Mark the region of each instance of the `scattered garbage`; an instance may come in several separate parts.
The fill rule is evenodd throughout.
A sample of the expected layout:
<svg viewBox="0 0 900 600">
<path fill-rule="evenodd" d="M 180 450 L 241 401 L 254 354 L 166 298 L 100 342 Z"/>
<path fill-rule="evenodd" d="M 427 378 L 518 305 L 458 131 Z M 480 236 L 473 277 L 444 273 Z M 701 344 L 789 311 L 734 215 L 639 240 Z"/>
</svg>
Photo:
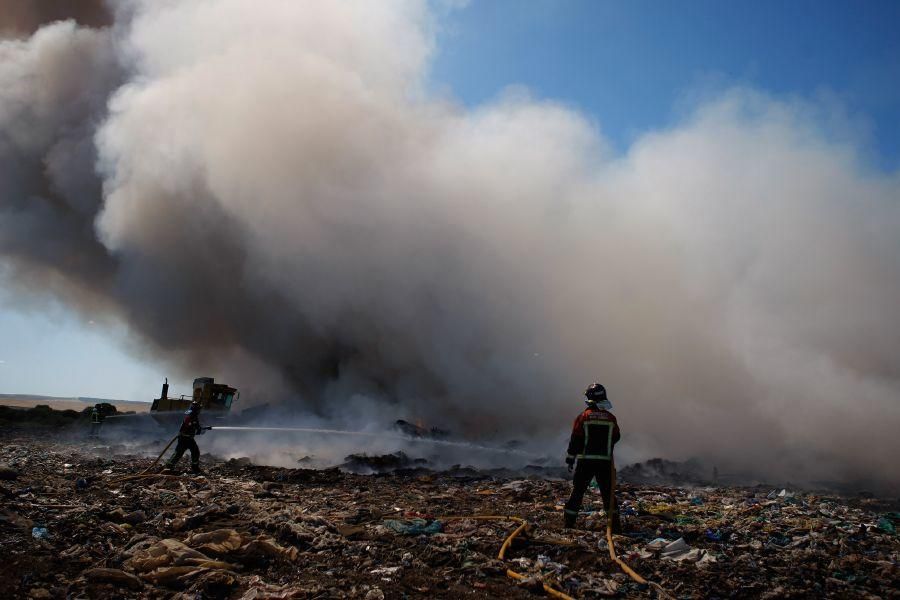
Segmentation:
<svg viewBox="0 0 900 600">
<path fill-rule="evenodd" d="M 877 523 L 878 529 L 891 534 L 895 534 L 896 530 L 895 526 L 889 518 L 885 517 L 880 517 Z"/>
<path fill-rule="evenodd" d="M 108 519 L 118 523 L 127 523 L 131 525 L 136 525 L 147 520 L 147 516 L 143 510 L 139 510 L 126 513 L 123 509 L 117 507 L 116 509 L 106 514 Z"/>
<path fill-rule="evenodd" d="M 365 595 L 364 600 L 385 600 L 385 594 L 378 588 L 376 587 L 369 590 Z"/>
<path fill-rule="evenodd" d="M 111 583 L 118 587 L 126 587 L 135 590 L 140 589 L 143 585 L 142 581 L 137 577 L 119 569 L 107 568 L 94 568 L 86 571 L 81 575 L 91 582 Z"/>
<path fill-rule="evenodd" d="M 162 446 L 105 448 L 103 453 L 59 439 L 0 431 L 0 462 L 18 471 L 15 487 L 3 484 L 0 511 L 5 567 L 0 577 L 0 597 L 228 598 L 246 600 L 302 598 L 488 597 L 515 598 L 543 595 L 547 583 L 573 597 L 644 597 L 655 592 L 640 588 L 610 560 L 600 493 L 588 492 L 578 529 L 562 529 L 562 505 L 571 487 L 570 481 L 457 467 L 445 472 L 422 472 L 411 458 L 375 459 L 377 464 L 407 464 L 375 476 L 330 469 L 276 468 L 203 456 L 206 477 L 173 477 L 118 480 L 146 470 Z M 842 497 L 772 486 L 747 487 L 625 482 L 617 490 L 624 531 L 614 537 L 615 552 L 644 577 L 683 597 L 773 597 L 891 598 L 900 580 L 897 501 L 857 495 Z M 523 518 L 528 528 L 507 547 L 504 561 L 497 558 L 499 547 L 520 523 L 488 515 Z M 654 473 L 671 478 L 688 470 L 680 463 L 659 463 Z M 509 568 L 525 577 L 518 585 L 505 574 Z"/>
<path fill-rule="evenodd" d="M 667 544 L 660 550 L 660 557 L 673 560 L 681 560 L 690 552 L 691 548 L 682 537 L 678 539 Z"/>
<path fill-rule="evenodd" d="M 408 521 L 392 520 L 387 520 L 383 523 L 386 527 L 402 535 L 430 535 L 438 533 L 442 530 L 442 523 L 437 520 L 428 521 L 424 519 L 413 519 Z"/>
<path fill-rule="evenodd" d="M 383 455 L 353 454 L 346 457 L 340 468 L 353 473 L 365 474 L 376 473 L 387 473 L 403 469 L 417 468 L 425 466 L 428 462 L 423 459 L 412 459 L 400 450 L 394 453 Z"/>
<path fill-rule="evenodd" d="M 20 473 L 15 469 L 8 465 L 0 463 L 0 480 L 8 481 L 17 479 Z"/>
<path fill-rule="evenodd" d="M 664 548 L 669 545 L 670 541 L 663 538 L 657 538 L 647 544 L 646 549 L 652 551 L 660 551 Z"/>
</svg>

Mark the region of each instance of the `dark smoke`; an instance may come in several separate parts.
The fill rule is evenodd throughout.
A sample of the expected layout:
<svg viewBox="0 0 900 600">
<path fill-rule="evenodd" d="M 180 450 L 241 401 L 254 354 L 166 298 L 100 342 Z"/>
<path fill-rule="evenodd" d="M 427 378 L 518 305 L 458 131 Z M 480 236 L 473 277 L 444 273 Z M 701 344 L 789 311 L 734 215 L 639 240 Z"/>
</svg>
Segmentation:
<svg viewBox="0 0 900 600">
<path fill-rule="evenodd" d="M 428 62 L 434 46 L 432 17 L 423 2 L 268 2 L 265 11 L 239 0 L 128 3 L 109 28 L 81 27 L 70 21 L 43 26 L 29 38 L 0 42 L 0 249 L 7 280 L 24 294 L 55 297 L 79 309 L 127 323 L 144 351 L 188 376 L 211 373 L 243 389 L 245 399 L 288 400 L 305 411 L 350 422 L 411 418 L 470 435 L 558 441 L 578 410 L 584 385 L 598 378 L 609 387 L 632 456 L 705 457 L 724 468 L 761 469 L 778 476 L 853 478 L 864 472 L 889 484 L 899 481 L 896 434 L 900 420 L 900 175 L 867 168 L 854 141 L 832 137 L 818 127 L 815 106 L 778 101 L 747 90 L 735 90 L 703 105 L 677 127 L 644 135 L 622 156 L 611 156 L 599 132 L 576 111 L 514 91 L 470 112 L 428 91 Z"/>
<path fill-rule="evenodd" d="M 0 37 L 14 37 L 31 35 L 43 25 L 58 21 L 73 20 L 81 26 L 98 28 L 111 25 L 113 20 L 111 12 L 104 0 L 0 0 Z"/>
<path fill-rule="evenodd" d="M 0 41 L 0 203 L 0 250 L 14 274 L 27 287 L 83 297 L 89 302 L 105 302 L 106 288 L 114 283 L 115 261 L 97 238 L 93 223 L 102 205 L 102 183 L 95 171 L 97 153 L 93 138 L 97 127 L 106 114 L 106 100 L 122 79 L 109 32 L 80 28 L 70 21 L 47 26 L 25 41 Z"/>
</svg>

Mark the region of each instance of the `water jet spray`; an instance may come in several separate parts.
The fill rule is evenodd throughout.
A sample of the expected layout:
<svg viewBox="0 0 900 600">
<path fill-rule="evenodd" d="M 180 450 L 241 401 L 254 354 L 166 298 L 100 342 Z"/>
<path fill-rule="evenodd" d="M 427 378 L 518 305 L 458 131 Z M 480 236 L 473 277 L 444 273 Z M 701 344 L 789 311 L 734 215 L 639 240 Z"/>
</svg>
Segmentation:
<svg viewBox="0 0 900 600">
<path fill-rule="evenodd" d="M 478 451 L 521 456 L 536 459 L 541 457 L 518 450 L 502 448 L 498 448 L 465 442 L 459 442 L 415 437 L 385 433 L 319 428 L 293 427 L 221 426 L 210 426 L 211 430 L 234 431 L 264 431 L 310 433 L 332 435 L 355 436 L 368 437 L 382 439 L 390 439 L 412 443 L 424 443 L 461 448 Z"/>
</svg>

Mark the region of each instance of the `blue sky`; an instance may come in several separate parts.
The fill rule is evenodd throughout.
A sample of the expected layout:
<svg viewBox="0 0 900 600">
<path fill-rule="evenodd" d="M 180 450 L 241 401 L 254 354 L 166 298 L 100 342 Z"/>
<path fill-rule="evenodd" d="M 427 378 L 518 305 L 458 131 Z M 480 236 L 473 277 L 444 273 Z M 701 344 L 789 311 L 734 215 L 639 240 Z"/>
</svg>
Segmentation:
<svg viewBox="0 0 900 600">
<path fill-rule="evenodd" d="M 527 87 L 536 97 L 559 100 L 588 114 L 620 153 L 643 133 L 675 123 L 697 97 L 733 86 L 746 86 L 780 97 L 799 97 L 842 112 L 853 127 L 868 160 L 879 169 L 896 171 L 900 156 L 900 2 L 760 1 L 738 3 L 709 0 L 604 2 L 589 0 L 478 0 L 441 16 L 439 45 L 432 71 L 432 83 L 469 107 L 488 101 L 512 84 Z M 153 398 L 166 371 L 165 366 L 131 355 L 123 349 L 124 331 L 107 331 L 94 324 L 83 322 L 63 308 L 22 311 L 0 297 L 0 393 L 25 393 L 143 399 Z M 183 391 L 190 383 L 174 381 L 173 392 Z"/>
<path fill-rule="evenodd" d="M 448 85 L 454 95 L 471 106 L 492 98 L 503 85 L 522 84 L 539 97 L 562 100 L 592 115 L 620 151 L 644 131 L 670 124 L 696 95 L 735 85 L 749 86 L 776 95 L 795 96 L 836 104 L 867 131 L 873 159 L 883 166 L 896 167 L 900 147 L 900 2 L 834 2 L 829 0 L 729 2 L 710 0 L 673 1 L 515 0 L 475 1 L 445 20 L 433 76 Z"/>
<path fill-rule="evenodd" d="M 125 331 L 104 329 L 91 320 L 84 322 L 65 308 L 58 306 L 25 311 L 6 304 L 0 311 L 0 331 L 3 342 L 0 353 L 0 393 L 21 393 L 60 396 L 90 396 L 108 398 L 141 400 L 152 399 L 165 375 L 165 368 L 149 364 L 123 350 Z M 187 381 L 177 392 L 182 393 L 191 386 Z"/>
</svg>

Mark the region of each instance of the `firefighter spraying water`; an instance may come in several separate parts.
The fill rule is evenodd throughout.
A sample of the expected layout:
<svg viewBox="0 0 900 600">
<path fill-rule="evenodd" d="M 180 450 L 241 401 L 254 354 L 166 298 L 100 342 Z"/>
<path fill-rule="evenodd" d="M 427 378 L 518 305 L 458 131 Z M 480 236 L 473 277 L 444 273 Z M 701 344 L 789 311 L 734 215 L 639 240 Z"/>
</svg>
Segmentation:
<svg viewBox="0 0 900 600">
<path fill-rule="evenodd" d="M 211 430 L 234 433 L 307 434 L 311 436 L 333 436 L 402 442 L 403 444 L 436 446 L 488 455 L 515 457 L 526 462 L 544 462 L 546 456 L 529 452 L 513 446 L 496 446 L 474 443 L 469 441 L 445 439 L 449 433 L 438 429 L 420 431 L 403 420 L 396 421 L 392 429 L 374 430 L 361 430 L 300 426 L 283 426 L 281 421 L 270 412 L 279 408 L 263 404 L 235 411 L 233 403 L 241 397 L 236 388 L 216 382 L 213 377 L 199 377 L 193 380 L 193 394 L 170 397 L 168 379 L 163 383 L 159 397 L 152 401 L 149 413 L 121 415 L 106 417 L 113 422 L 111 433 L 126 434 L 132 440 L 144 437 L 156 437 L 163 432 L 178 432 L 170 444 L 178 442 L 175 452 L 167 463 L 172 468 L 186 452 L 199 453 L 196 436 Z M 205 423 L 213 423 L 209 426 L 199 425 L 201 412 Z M 199 460 L 192 460 L 192 464 L 199 464 Z"/>
<path fill-rule="evenodd" d="M 166 468 L 161 474 L 172 475 L 184 454 L 190 452 L 192 473 L 201 473 L 199 460 L 200 450 L 195 437 L 211 430 L 238 433 L 307 434 L 313 436 L 333 436 L 402 442 L 404 444 L 437 446 L 489 455 L 511 456 L 527 462 L 542 461 L 545 457 L 511 447 L 499 447 L 458 440 L 442 439 L 448 432 L 411 432 L 406 421 L 396 421 L 394 430 L 368 431 L 315 427 L 292 427 L 258 424 L 258 417 L 266 412 L 268 405 L 256 406 L 237 413 L 232 411 L 233 403 L 240 395 L 236 388 L 215 382 L 212 377 L 200 377 L 193 380 L 193 394 L 170 398 L 168 379 L 162 385 L 160 396 L 153 400 L 149 414 L 134 414 L 111 417 L 115 423 L 114 428 L 133 436 L 150 435 L 157 436 L 161 428 L 170 433 L 177 425 L 177 433 L 156 460 L 161 459 L 171 445 L 176 443 L 174 451 L 165 464 Z M 201 413 L 205 422 L 213 421 L 213 425 L 201 425 Z M 149 470 L 141 476 L 152 476 Z"/>
<path fill-rule="evenodd" d="M 191 471 L 196 474 L 201 473 L 199 462 L 200 452 L 194 436 L 212 428 L 201 426 L 199 419 L 201 408 L 201 404 L 199 400 L 193 400 L 189 409 L 186 413 L 178 435 L 178 442 L 175 450 L 171 458 L 167 463 L 167 469 L 171 471 L 173 470 L 186 451 L 190 451 L 191 459 Z"/>
</svg>

